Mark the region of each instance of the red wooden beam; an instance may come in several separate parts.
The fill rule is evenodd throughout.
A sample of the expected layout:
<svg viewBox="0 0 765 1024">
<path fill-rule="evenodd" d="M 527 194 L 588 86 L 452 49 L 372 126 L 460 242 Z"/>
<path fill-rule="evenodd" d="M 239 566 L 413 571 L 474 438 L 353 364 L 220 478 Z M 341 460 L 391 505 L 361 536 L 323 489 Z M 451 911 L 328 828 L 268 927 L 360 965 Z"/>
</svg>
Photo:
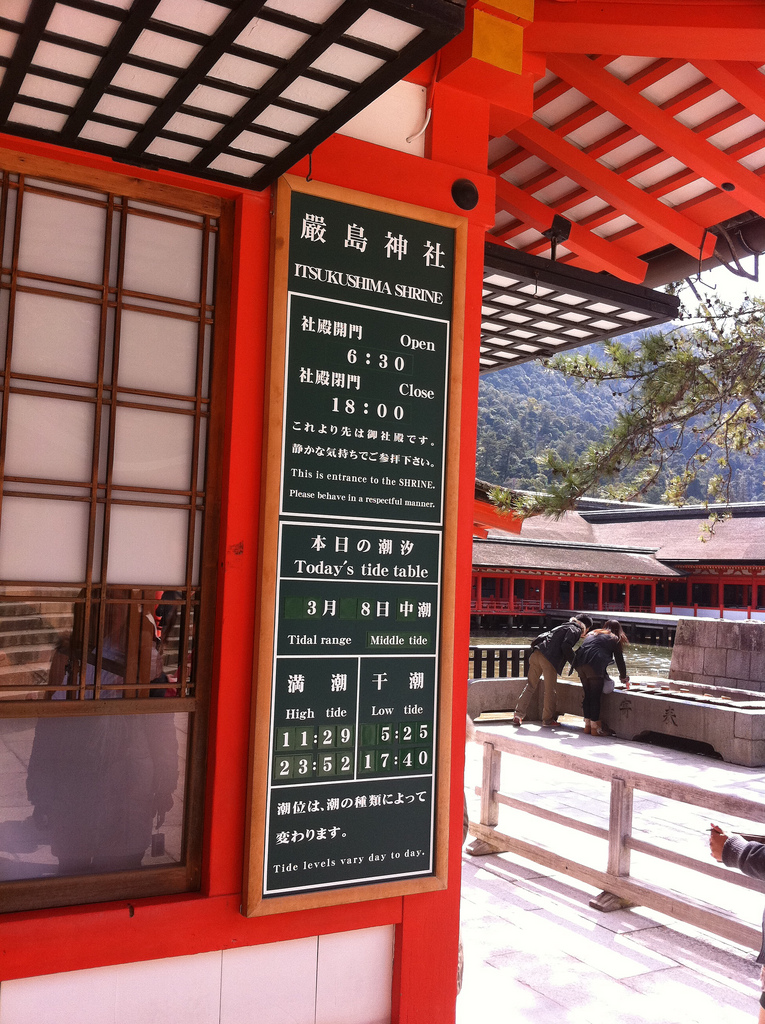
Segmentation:
<svg viewBox="0 0 765 1024">
<path fill-rule="evenodd" d="M 685 61 L 676 59 L 660 58 L 625 80 L 627 85 L 638 86 L 640 91 L 656 83 L 684 65 Z"/>
<path fill-rule="evenodd" d="M 628 125 L 621 125 L 601 139 L 583 148 L 583 152 L 595 158 L 603 156 L 622 145 L 635 139 L 639 134 Z"/>
<path fill-rule="evenodd" d="M 765 130 L 761 130 L 748 138 L 740 141 L 729 147 L 724 151 L 729 155 L 738 160 L 755 152 L 761 149 L 765 146 Z"/>
<path fill-rule="evenodd" d="M 740 61 L 696 61 L 695 65 L 706 77 L 740 103 L 751 113 L 765 120 L 765 76 L 752 64 Z"/>
<path fill-rule="evenodd" d="M 555 72 L 620 118 L 663 149 L 718 187 L 725 181 L 734 185 L 735 193 L 731 196 L 743 211 L 749 208 L 765 217 L 765 187 L 757 176 L 629 87 L 608 73 L 596 67 L 586 57 L 557 55 L 549 57 Z M 765 15 L 765 3 L 762 8 Z"/>
<path fill-rule="evenodd" d="M 566 248 L 581 254 L 598 263 L 601 269 L 630 282 L 640 283 L 644 280 L 647 264 L 642 260 L 594 234 L 576 223 L 572 223 L 570 238 L 566 242 Z M 497 200 L 501 207 L 518 216 L 530 226 L 540 231 L 547 230 L 551 225 L 554 213 L 552 209 L 503 179 L 496 178 Z"/>
<path fill-rule="evenodd" d="M 719 91 L 718 87 L 711 81 L 702 81 L 691 86 L 660 104 L 659 108 L 663 111 L 674 116 L 689 108 Z"/>
<path fill-rule="evenodd" d="M 701 137 L 708 139 L 712 136 L 744 120 L 749 116 L 749 112 L 740 103 L 736 103 L 732 106 L 709 118 L 694 128 L 695 133 Z"/>
<path fill-rule="evenodd" d="M 528 225 L 521 221 L 515 220 L 509 225 L 505 225 L 501 230 L 493 230 L 487 233 L 487 240 L 498 244 L 507 242 L 510 239 L 528 230 Z"/>
<path fill-rule="evenodd" d="M 688 60 L 705 59 L 751 60 L 760 63 L 765 52 L 765 4 L 758 2 L 732 4 L 723 0 L 692 4 L 680 2 L 639 3 L 628 0 L 579 0 L 575 3 L 562 3 L 557 0 L 536 0 L 534 22 L 524 26 L 524 49 L 543 53 L 595 54 L 615 52 L 637 56 L 677 57 Z"/>
<path fill-rule="evenodd" d="M 515 513 L 501 513 L 496 505 L 476 498 L 474 502 L 473 522 L 474 526 L 474 533 L 485 537 L 489 529 L 496 529 L 520 535 L 522 522 Z"/>
<path fill-rule="evenodd" d="M 649 196 L 642 190 L 535 121 L 531 118 L 512 132 L 511 137 L 532 153 L 547 161 L 624 213 L 686 252 L 695 256 L 699 254 L 705 230 L 699 225 Z M 716 239 L 708 236 L 704 256 L 711 256 Z"/>
<path fill-rule="evenodd" d="M 502 174 L 528 159 L 529 155 L 523 148 L 520 147 L 507 155 L 489 163 L 489 171 L 498 174 Z"/>
<path fill-rule="evenodd" d="M 535 92 L 533 103 L 535 111 L 555 100 L 569 90 L 569 86 L 559 79 L 552 79 L 547 83 Z"/>
</svg>

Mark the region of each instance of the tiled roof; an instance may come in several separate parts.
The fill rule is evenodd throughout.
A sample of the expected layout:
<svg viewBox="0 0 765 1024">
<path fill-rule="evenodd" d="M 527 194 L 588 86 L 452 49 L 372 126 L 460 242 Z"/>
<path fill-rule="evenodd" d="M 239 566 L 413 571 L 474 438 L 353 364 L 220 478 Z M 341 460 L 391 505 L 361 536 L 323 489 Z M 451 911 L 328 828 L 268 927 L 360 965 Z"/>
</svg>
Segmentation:
<svg viewBox="0 0 765 1024">
<path fill-rule="evenodd" d="M 662 510 L 648 506 L 643 513 L 633 508 L 608 512 L 567 513 L 557 520 L 541 516 L 523 521 L 521 536 L 513 544 L 512 553 L 508 552 L 506 537 L 501 531 L 490 531 L 488 539 L 482 544 L 479 564 L 487 564 L 487 546 L 493 541 L 498 542 L 491 557 L 499 560 L 495 564 L 578 571 L 635 572 L 667 575 L 660 563 L 681 564 L 691 562 L 710 563 L 765 562 L 765 504 L 733 507 L 733 517 L 718 523 L 711 534 L 705 530 L 708 521 L 704 510 L 694 507 Z M 527 542 L 522 553 L 519 547 Z"/>
<path fill-rule="evenodd" d="M 718 523 L 711 535 L 702 533 L 706 519 L 672 519 L 590 524 L 595 542 L 622 545 L 649 545 L 657 548 L 656 557 L 664 561 L 740 562 L 745 561 L 765 562 L 765 517 L 752 516 L 732 519 Z"/>
<path fill-rule="evenodd" d="M 523 539 L 502 538 L 499 531 L 491 531 L 491 536 L 485 540 L 473 540 L 473 567 L 481 566 L 521 570 L 528 569 L 540 569 L 558 573 L 572 572 L 657 577 L 671 577 L 680 575 L 676 570 L 664 565 L 648 552 L 581 544 L 549 543 L 523 543 Z"/>
</svg>

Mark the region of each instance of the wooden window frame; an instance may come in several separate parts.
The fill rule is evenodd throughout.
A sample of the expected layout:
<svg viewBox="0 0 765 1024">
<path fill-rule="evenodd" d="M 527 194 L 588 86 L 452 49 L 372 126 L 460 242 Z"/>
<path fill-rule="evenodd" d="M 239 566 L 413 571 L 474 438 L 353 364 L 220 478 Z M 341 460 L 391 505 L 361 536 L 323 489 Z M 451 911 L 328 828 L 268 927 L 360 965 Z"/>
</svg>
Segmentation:
<svg viewBox="0 0 765 1024">
<path fill-rule="evenodd" d="M 194 635 L 194 689 L 186 684 L 186 658 L 179 658 L 179 692 L 191 695 L 153 699 L 139 690 L 118 700 L 0 700 L 0 719 L 135 714 L 188 713 L 189 735 L 187 750 L 181 863 L 110 874 L 47 877 L 0 882 L 0 903 L 3 913 L 174 894 L 198 890 L 201 886 L 206 761 L 214 656 L 215 622 L 227 380 L 234 224 L 234 202 L 219 197 L 45 158 L 0 149 L 2 180 L 2 206 L 0 210 L 0 240 L 5 234 L 5 212 L 9 175 L 17 175 L 22 188 L 27 178 L 96 191 L 107 196 L 107 234 L 111 229 L 111 212 L 116 198 L 125 205 L 120 221 L 124 244 L 128 200 L 153 204 L 202 218 L 203 241 L 199 297 L 196 314 L 190 307 L 188 315 L 199 322 L 197 386 L 189 414 L 199 419 L 207 405 L 203 493 L 198 491 L 199 430 L 195 431 L 188 503 L 172 505 L 189 511 L 184 622 L 185 635 Z M 103 358 L 106 318 L 109 305 L 131 310 L 130 295 L 123 296 L 122 280 L 110 287 L 108 261 L 105 256 L 101 296 L 82 300 L 101 303 L 100 343 L 96 417 L 100 423 L 100 400 L 103 393 Z M 92 580 L 93 537 L 99 457 L 94 451 L 94 482 L 82 488 L 90 505 L 88 560 L 85 584 L 88 600 L 95 589 L 107 597 L 98 603 L 102 624 L 109 591 L 119 584 L 108 584 L 103 564 L 99 583 Z M 11 356 L 9 345 L 3 370 L 3 405 L 0 423 L 0 487 L 3 483 Z M 209 383 L 206 399 L 201 394 L 203 339 L 213 313 Z M 201 508 L 203 519 L 197 582 L 192 584 L 195 520 Z M 17 274 L 19 228 L 16 224 L 8 322 L 12 323 Z M 108 507 L 112 500 L 110 439 L 109 473 L 98 502 Z M 26 273 L 22 287 L 45 293 L 45 280 L 34 281 Z M 33 589 L 47 584 L 3 580 L 4 585 Z M 188 622 L 192 591 L 198 595 L 193 626 Z M 211 302 L 206 281 L 207 266 L 215 273 Z M 142 408 L 151 402 L 152 392 L 136 392 Z M 216 250 L 211 261 L 208 248 L 212 231 L 217 235 Z M 95 664 L 100 665 L 103 640 L 100 629 Z M 111 399 L 112 409 L 133 403 L 117 401 L 116 388 Z M 129 599 L 133 605 L 144 599 L 138 590 Z M 109 417 L 112 440 L 115 416 Z M 6 278 L 0 287 L 9 288 Z"/>
</svg>

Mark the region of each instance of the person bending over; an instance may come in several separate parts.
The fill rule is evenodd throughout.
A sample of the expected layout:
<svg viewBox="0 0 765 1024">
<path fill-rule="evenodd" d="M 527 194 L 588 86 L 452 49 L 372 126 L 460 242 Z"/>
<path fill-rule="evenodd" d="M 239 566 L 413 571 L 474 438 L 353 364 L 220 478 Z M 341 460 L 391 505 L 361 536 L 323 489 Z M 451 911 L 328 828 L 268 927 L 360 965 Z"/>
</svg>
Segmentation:
<svg viewBox="0 0 765 1024">
<path fill-rule="evenodd" d="M 618 620 L 607 620 L 604 627 L 592 631 L 583 640 L 576 652 L 572 666 L 578 673 L 584 692 L 583 704 L 584 732 L 592 735 L 605 736 L 614 734 L 601 720 L 601 700 L 605 685 L 613 689 L 613 682 L 608 672 L 608 665 L 614 660 L 620 675 L 621 682 L 628 686 L 629 681 L 622 648 L 629 643 Z"/>
<path fill-rule="evenodd" d="M 525 686 L 521 693 L 515 709 L 513 725 L 520 726 L 536 693 L 540 680 L 543 680 L 543 726 L 551 727 L 557 723 L 558 716 L 555 683 L 566 662 L 571 661 L 575 644 L 585 635 L 592 625 L 592 617 L 585 615 L 572 616 L 568 622 L 541 634 L 532 643 L 532 650 L 528 663 L 528 674 Z"/>
</svg>

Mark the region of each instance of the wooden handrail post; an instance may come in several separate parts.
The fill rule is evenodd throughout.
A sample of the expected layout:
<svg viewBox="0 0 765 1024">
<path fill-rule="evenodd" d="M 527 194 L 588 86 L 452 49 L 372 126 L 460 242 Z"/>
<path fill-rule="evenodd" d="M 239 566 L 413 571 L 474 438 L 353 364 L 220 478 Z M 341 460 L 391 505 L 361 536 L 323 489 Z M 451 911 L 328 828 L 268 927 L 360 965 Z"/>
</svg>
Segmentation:
<svg viewBox="0 0 765 1024">
<path fill-rule="evenodd" d="M 613 776 L 611 784 L 609 824 L 608 873 L 619 876 L 628 876 L 630 872 L 630 850 L 626 844 L 632 833 L 633 789 L 621 777 Z"/>
<path fill-rule="evenodd" d="M 496 797 L 500 785 L 501 751 L 495 749 L 494 744 L 483 742 L 482 785 L 480 807 L 480 824 L 494 827 L 498 824 L 499 816 L 499 804 Z"/>
</svg>

